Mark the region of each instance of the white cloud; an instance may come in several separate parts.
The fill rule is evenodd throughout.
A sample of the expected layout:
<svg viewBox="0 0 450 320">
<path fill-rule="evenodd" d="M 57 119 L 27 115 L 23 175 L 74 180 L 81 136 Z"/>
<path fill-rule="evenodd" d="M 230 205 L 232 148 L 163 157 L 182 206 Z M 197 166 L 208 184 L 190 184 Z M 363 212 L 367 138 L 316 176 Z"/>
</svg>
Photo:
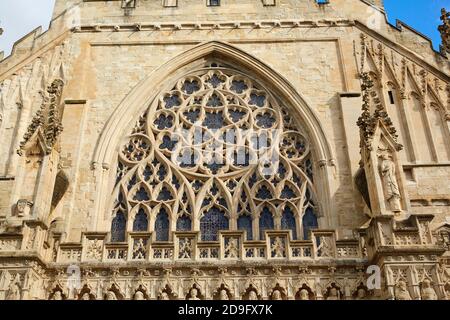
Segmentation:
<svg viewBox="0 0 450 320">
<path fill-rule="evenodd" d="M 0 27 L 4 29 L 4 33 L 0 37 L 0 52 L 5 50 L 5 56 L 9 55 L 14 42 L 18 40 L 36 28 L 42 26 L 44 31 L 48 28 L 52 13 L 55 0 L 0 0 Z"/>
</svg>

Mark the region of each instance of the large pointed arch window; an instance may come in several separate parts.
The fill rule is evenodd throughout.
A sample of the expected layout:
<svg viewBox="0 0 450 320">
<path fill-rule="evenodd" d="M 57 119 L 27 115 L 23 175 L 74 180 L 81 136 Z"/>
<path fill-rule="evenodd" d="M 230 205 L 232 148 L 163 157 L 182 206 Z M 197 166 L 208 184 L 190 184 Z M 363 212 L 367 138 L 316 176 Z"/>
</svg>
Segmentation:
<svg viewBox="0 0 450 320">
<path fill-rule="evenodd" d="M 309 215 L 295 213 L 299 204 L 305 203 L 305 189 L 310 197 L 315 199 L 313 180 L 313 164 L 308 136 L 301 123 L 296 121 L 291 107 L 278 99 L 267 87 L 255 80 L 251 74 L 210 60 L 206 65 L 177 79 L 169 90 L 161 92 L 137 120 L 119 154 L 113 196 L 116 204 L 120 200 L 122 210 L 126 216 L 142 207 L 151 208 L 153 217 L 147 221 L 154 221 L 155 238 L 159 241 L 169 241 L 172 232 L 179 231 L 201 232 L 201 241 L 218 241 L 219 230 L 229 230 L 231 226 L 246 231 L 247 240 L 264 239 L 264 231 L 275 229 L 275 216 L 281 219 L 281 229 L 291 230 L 294 238 L 314 224 Z M 114 211 L 111 218 L 114 227 L 121 221 L 114 218 Z M 161 206 L 166 212 L 153 211 Z"/>
</svg>

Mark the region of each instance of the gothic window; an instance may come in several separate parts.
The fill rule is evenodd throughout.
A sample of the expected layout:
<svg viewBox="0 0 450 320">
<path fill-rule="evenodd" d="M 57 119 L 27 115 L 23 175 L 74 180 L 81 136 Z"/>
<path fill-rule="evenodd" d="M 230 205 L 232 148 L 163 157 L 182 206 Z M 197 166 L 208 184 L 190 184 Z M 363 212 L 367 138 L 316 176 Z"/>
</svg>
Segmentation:
<svg viewBox="0 0 450 320">
<path fill-rule="evenodd" d="M 177 219 L 177 228 L 176 226 L 177 231 L 191 231 L 191 220 L 190 218 L 186 216 L 182 216 Z"/>
<path fill-rule="evenodd" d="M 317 218 L 312 207 L 308 207 L 303 217 L 303 223 L 302 221 L 304 237 L 305 240 L 310 239 L 310 231 L 318 228 L 318 223 Z"/>
<path fill-rule="evenodd" d="M 166 210 L 167 209 L 161 208 L 159 212 L 156 217 L 155 224 L 156 241 L 168 241 L 169 239 L 169 217 Z"/>
<path fill-rule="evenodd" d="M 114 203 L 111 218 L 112 222 L 111 237 L 124 241 L 126 237 L 126 217 L 137 211 L 133 223 L 133 230 L 148 230 L 149 212 L 140 213 L 141 208 L 160 208 L 153 219 L 155 239 L 166 242 L 174 231 L 201 231 L 201 241 L 218 241 L 219 230 L 229 230 L 231 218 L 236 220 L 237 229 L 247 231 L 247 240 L 263 239 L 265 230 L 274 230 L 274 216 L 280 216 L 283 229 L 292 230 L 294 238 L 298 238 L 295 218 L 297 214 L 293 205 L 301 204 L 307 208 L 316 197 L 313 178 L 314 168 L 308 136 L 301 123 L 296 122 L 289 107 L 285 105 L 268 89 L 249 76 L 235 69 L 210 61 L 203 67 L 193 71 L 175 81 L 170 89 L 159 94 L 136 121 L 119 152 L 113 195 Z M 317 220 L 312 221 L 307 211 L 299 224 L 303 226 L 302 233 L 317 226 Z M 257 211 L 260 215 L 253 226 L 252 218 Z M 172 217 L 176 217 L 176 223 L 170 223 Z M 119 224 L 123 224 L 121 231 L 117 232 Z M 117 215 L 120 211 L 124 216 Z"/>
<path fill-rule="evenodd" d="M 240 216 L 237 222 L 238 228 L 238 230 L 242 230 L 246 231 L 247 238 L 245 239 L 249 240 L 253 240 L 252 220 L 252 217 L 248 215 L 244 215 Z"/>
<path fill-rule="evenodd" d="M 273 230 L 274 228 L 274 221 L 273 216 L 269 209 L 270 208 L 265 207 L 264 208 L 259 219 L 259 224 L 260 238 L 262 241 L 265 237 L 265 231 L 268 230 Z"/>
<path fill-rule="evenodd" d="M 122 212 L 118 212 L 115 216 L 112 221 L 111 234 L 111 242 L 125 242 L 126 223 L 126 219 L 124 214 Z"/>
<path fill-rule="evenodd" d="M 297 239 L 296 222 L 296 221 L 293 210 L 290 206 L 286 206 L 284 210 L 283 211 L 281 221 L 281 229 L 286 230 L 291 230 L 292 234 L 292 239 L 295 240 Z"/>
<path fill-rule="evenodd" d="M 202 241 L 218 241 L 218 234 L 220 230 L 229 230 L 229 221 L 222 210 L 213 206 L 211 209 L 206 212 L 200 221 L 200 225 L 201 237 Z"/>
<path fill-rule="evenodd" d="M 136 213 L 135 219 L 133 223 L 133 231 L 136 232 L 144 232 L 148 231 L 148 217 L 144 209 L 140 208 L 137 214 Z"/>
</svg>

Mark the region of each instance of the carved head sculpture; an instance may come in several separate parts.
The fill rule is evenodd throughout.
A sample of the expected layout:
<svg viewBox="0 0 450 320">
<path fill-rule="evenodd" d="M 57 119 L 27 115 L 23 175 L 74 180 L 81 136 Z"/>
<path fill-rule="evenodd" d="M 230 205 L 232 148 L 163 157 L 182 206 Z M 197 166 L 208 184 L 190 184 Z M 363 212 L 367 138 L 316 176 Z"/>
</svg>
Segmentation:
<svg viewBox="0 0 450 320">
<path fill-rule="evenodd" d="M 112 291 L 108 291 L 106 294 L 106 300 L 117 300 L 116 294 Z"/>
<path fill-rule="evenodd" d="M 399 280 L 396 286 L 395 291 L 395 296 L 396 300 L 411 300 L 411 297 L 407 287 L 407 283 L 403 280 Z"/>
<path fill-rule="evenodd" d="M 169 296 L 165 291 L 161 293 L 160 300 L 170 300 L 169 297 Z"/>
<path fill-rule="evenodd" d="M 278 290 L 274 290 L 272 294 L 272 300 L 282 300 L 281 292 Z"/>
<path fill-rule="evenodd" d="M 299 297 L 300 295 L 300 300 L 309 300 L 309 294 L 308 290 L 304 289 L 303 288 L 300 292 Z"/>
<path fill-rule="evenodd" d="M 357 299 L 360 300 L 364 300 L 366 297 L 366 290 L 363 288 L 359 288 L 357 291 Z"/>
<path fill-rule="evenodd" d="M 81 300 L 92 300 L 90 298 L 90 294 L 86 292 L 86 293 L 83 294 Z"/>
<path fill-rule="evenodd" d="M 53 296 L 52 300 L 63 300 L 61 291 L 56 291 Z"/>
<path fill-rule="evenodd" d="M 137 291 L 134 296 L 134 300 L 145 300 L 145 299 L 144 295 L 142 291 Z"/>
<path fill-rule="evenodd" d="M 219 299 L 222 300 L 229 300 L 228 294 L 226 290 L 225 289 L 221 289 L 223 290 L 220 290 Z"/>
<path fill-rule="evenodd" d="M 190 292 L 189 300 L 199 300 L 198 295 L 198 290 L 196 288 L 192 288 Z"/>
<path fill-rule="evenodd" d="M 437 296 L 435 291 L 432 286 L 431 282 L 429 279 L 425 279 L 422 283 L 422 300 L 437 300 Z"/>
<path fill-rule="evenodd" d="M 248 298 L 248 300 L 258 300 L 258 298 L 256 292 L 253 290 L 252 289 L 249 293 Z"/>
<path fill-rule="evenodd" d="M 327 300 L 339 300 L 340 298 L 340 294 L 337 288 L 335 287 L 331 287 L 329 290 L 329 291 L 328 295 Z"/>
</svg>

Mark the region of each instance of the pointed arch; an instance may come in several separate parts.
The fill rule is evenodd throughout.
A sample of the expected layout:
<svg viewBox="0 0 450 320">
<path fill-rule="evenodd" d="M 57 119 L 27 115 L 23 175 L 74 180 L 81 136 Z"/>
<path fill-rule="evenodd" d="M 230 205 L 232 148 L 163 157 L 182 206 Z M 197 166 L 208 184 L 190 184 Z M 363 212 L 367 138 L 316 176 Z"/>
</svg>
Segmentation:
<svg viewBox="0 0 450 320">
<path fill-rule="evenodd" d="M 97 144 L 92 164 L 108 167 L 114 162 L 114 152 L 122 137 L 126 134 L 126 130 L 133 121 L 138 118 L 140 113 L 157 95 L 158 91 L 149 92 L 148 88 L 159 88 L 168 80 L 168 76 L 175 78 L 195 63 L 201 62 L 208 57 L 213 57 L 232 62 L 255 72 L 255 77 L 260 79 L 264 82 L 270 83 L 277 93 L 292 105 L 297 107 L 295 111 L 305 125 L 315 147 L 316 161 L 334 161 L 333 152 L 317 115 L 302 96 L 296 90 L 289 81 L 258 59 L 246 52 L 225 42 L 211 41 L 196 46 L 179 55 L 156 70 L 138 84 L 113 112 L 104 129 Z"/>
<path fill-rule="evenodd" d="M 315 162 L 311 164 L 319 169 L 316 175 L 319 181 L 318 187 L 321 191 L 321 211 L 328 213 L 325 224 L 329 225 L 333 223 L 329 214 L 331 210 L 329 176 L 332 172 L 331 166 L 335 163 L 334 156 L 324 130 L 315 111 L 287 80 L 267 65 L 248 53 L 227 43 L 213 41 L 198 45 L 186 51 L 160 67 L 139 83 L 122 101 L 116 108 L 107 122 L 98 141 L 92 161 L 96 179 L 101 187 L 97 190 L 95 209 L 98 215 L 94 228 L 105 226 L 107 214 L 102 216 L 100 213 L 108 212 L 108 199 L 112 184 L 110 180 L 114 174 L 107 170 L 113 168 L 117 161 L 115 157 L 122 138 L 127 134 L 126 130 L 131 126 L 135 119 L 138 119 L 142 112 L 157 96 L 165 86 L 194 68 L 204 63 L 205 59 L 212 58 L 228 62 L 251 74 L 264 85 L 271 88 L 273 92 L 285 105 L 289 106 L 289 115 L 301 122 L 313 147 L 311 151 Z"/>
</svg>

